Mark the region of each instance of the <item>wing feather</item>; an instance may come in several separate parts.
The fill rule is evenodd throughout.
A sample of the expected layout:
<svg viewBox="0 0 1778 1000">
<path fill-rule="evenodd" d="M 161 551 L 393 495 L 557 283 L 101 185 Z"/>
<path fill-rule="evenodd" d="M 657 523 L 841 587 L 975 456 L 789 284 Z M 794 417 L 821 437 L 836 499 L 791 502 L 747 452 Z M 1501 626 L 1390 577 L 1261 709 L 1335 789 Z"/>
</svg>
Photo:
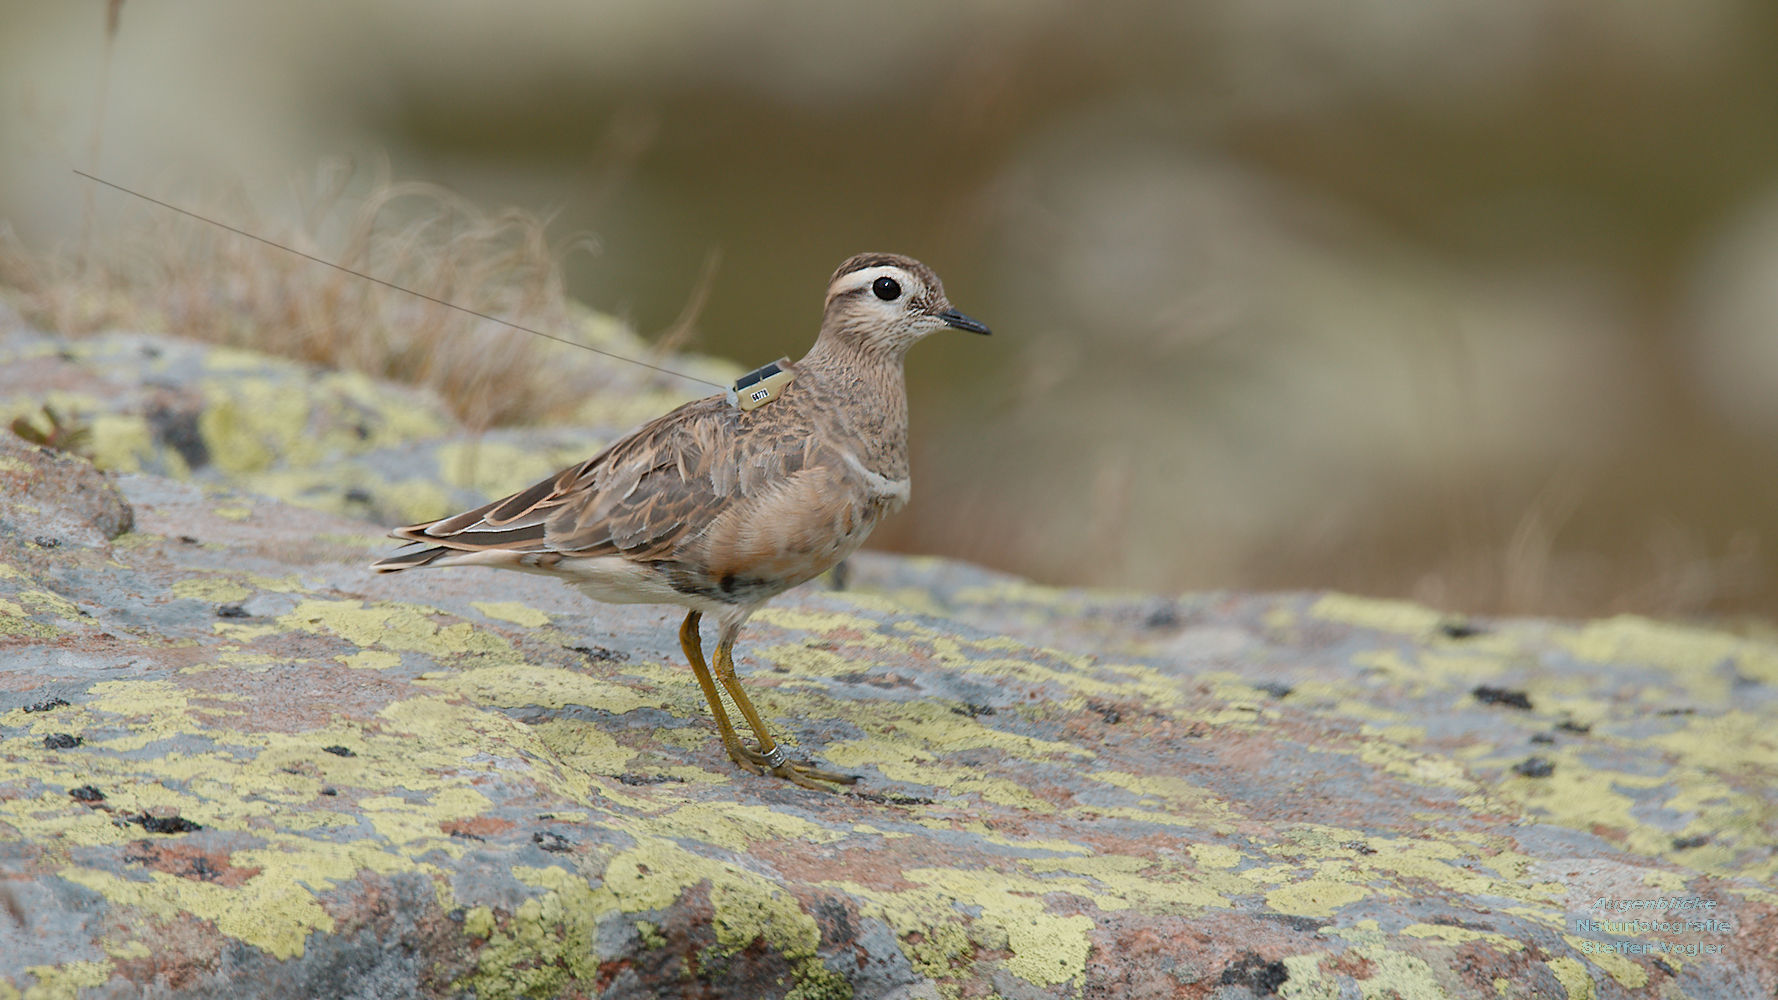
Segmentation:
<svg viewBox="0 0 1778 1000">
<path fill-rule="evenodd" d="M 506 550 L 580 557 L 616 554 L 642 562 L 668 559 L 731 507 L 804 467 L 814 428 L 780 408 L 768 430 L 718 396 L 689 403 L 641 427 L 592 458 L 511 495 L 449 517 L 394 529 L 396 537 L 459 551 Z"/>
</svg>

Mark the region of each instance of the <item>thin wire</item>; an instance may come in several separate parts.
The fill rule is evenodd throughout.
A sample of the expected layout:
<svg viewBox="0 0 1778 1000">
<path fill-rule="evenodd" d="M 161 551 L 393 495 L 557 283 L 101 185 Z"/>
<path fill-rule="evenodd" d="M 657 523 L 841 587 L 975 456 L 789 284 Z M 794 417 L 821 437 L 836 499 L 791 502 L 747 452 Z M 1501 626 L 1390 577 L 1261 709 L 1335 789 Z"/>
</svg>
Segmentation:
<svg viewBox="0 0 1778 1000">
<path fill-rule="evenodd" d="M 235 234 L 351 275 L 475 317 L 562 344 L 575 347 L 671 376 L 725 390 L 725 385 L 632 358 L 548 333 L 460 305 L 347 267 L 156 198 L 75 168 L 73 173 L 90 181 L 133 196 L 163 208 L 213 225 Z"/>
</svg>

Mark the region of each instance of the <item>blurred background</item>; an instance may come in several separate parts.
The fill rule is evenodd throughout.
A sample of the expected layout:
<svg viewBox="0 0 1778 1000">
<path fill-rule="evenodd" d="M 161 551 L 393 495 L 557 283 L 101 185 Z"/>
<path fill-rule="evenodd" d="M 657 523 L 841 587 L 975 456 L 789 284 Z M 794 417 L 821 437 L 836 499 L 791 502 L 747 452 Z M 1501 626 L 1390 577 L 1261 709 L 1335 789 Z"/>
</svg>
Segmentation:
<svg viewBox="0 0 1778 1000">
<path fill-rule="evenodd" d="M 106 227 L 72 166 L 156 192 L 207 186 L 248 192 L 270 214 L 326 160 L 343 156 L 454 190 L 479 205 L 552 213 L 551 233 L 593 237 L 564 263 L 570 294 L 651 336 L 678 326 L 689 348 L 756 364 L 807 349 L 831 268 L 857 250 L 904 251 L 936 267 L 957 306 L 993 325 L 995 337 L 936 337 L 910 354 L 915 500 L 872 539 L 874 547 L 959 557 L 1053 582 L 1170 590 L 1328 587 L 1416 599 L 1457 611 L 1580 615 L 1632 610 L 1671 616 L 1771 620 L 1778 604 L 1778 6 L 1764 0 L 1625 3 L 1614 0 L 1206 0 L 1077 4 L 1038 0 L 917 0 L 899 4 L 532 0 L 504 5 L 412 0 L 311 0 L 298 4 L 0 0 L 0 217 L 24 244 L 52 248 Z"/>
</svg>

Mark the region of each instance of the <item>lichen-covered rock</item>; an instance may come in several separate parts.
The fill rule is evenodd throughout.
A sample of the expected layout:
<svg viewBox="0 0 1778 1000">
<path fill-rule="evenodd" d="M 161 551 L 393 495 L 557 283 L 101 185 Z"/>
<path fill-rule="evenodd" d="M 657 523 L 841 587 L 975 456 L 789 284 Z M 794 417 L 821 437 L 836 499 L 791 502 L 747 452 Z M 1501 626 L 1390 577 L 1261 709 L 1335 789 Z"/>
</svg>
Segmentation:
<svg viewBox="0 0 1778 1000">
<path fill-rule="evenodd" d="M 65 541 L 85 545 L 100 544 L 130 530 L 134 520 L 131 508 L 105 474 L 83 459 L 27 443 L 0 427 L 0 495 L 8 498 L 0 508 L 0 530 L 17 536 L 42 549 L 54 549 Z"/>
<path fill-rule="evenodd" d="M 552 430 L 498 428 L 469 433 L 431 393 L 254 352 L 140 333 L 114 333 L 82 339 L 0 329 L 0 428 L 14 420 L 45 424 L 44 405 L 79 428 L 83 450 L 105 471 L 149 473 L 228 486 L 379 523 L 405 523 L 481 502 L 518 481 L 529 482 L 580 460 L 628 428 L 691 397 L 693 385 L 675 380 L 622 382 L 623 390 L 588 397 L 576 427 Z M 680 366 L 714 379 L 720 367 L 705 359 L 685 358 Z M 574 355 L 565 372 L 585 365 Z"/>
<path fill-rule="evenodd" d="M 116 480 L 134 530 L 58 528 L 53 547 L 37 543 L 32 524 L 98 524 L 103 480 L 68 457 L 15 445 L 0 460 L 0 996 L 519 997 L 1753 997 L 1778 989 L 1778 840 L 1771 795 L 1778 773 L 1778 650 L 1766 643 L 1630 618 L 1574 625 L 1538 621 L 1456 622 L 1412 606 L 1333 595 L 1152 597 L 1056 590 L 936 560 L 861 558 L 846 594 L 804 587 L 762 612 L 744 633 L 738 662 L 758 705 L 795 752 L 863 776 L 853 794 L 829 796 L 733 769 L 675 643 L 677 611 L 594 605 L 549 580 L 474 570 L 371 576 L 381 529 L 230 488 L 139 473 Z"/>
</svg>

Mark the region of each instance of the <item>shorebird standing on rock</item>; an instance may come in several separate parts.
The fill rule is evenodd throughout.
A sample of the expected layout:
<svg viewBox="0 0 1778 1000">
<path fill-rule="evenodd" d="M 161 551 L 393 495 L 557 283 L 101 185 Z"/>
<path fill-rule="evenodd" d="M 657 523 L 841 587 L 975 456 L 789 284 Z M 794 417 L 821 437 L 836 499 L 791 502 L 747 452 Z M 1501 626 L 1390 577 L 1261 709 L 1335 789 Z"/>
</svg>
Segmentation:
<svg viewBox="0 0 1778 1000">
<path fill-rule="evenodd" d="M 441 520 L 398 528 L 391 534 L 414 543 L 372 566 L 383 573 L 426 567 L 480 565 L 553 575 L 602 602 L 674 604 L 688 608 L 679 641 L 710 707 L 728 755 L 745 771 L 773 774 L 813 789 L 857 779 L 788 760 L 734 675 L 733 647 L 743 623 L 771 598 L 826 571 L 856 550 L 880 520 L 904 506 L 910 494 L 903 359 L 909 346 L 946 326 L 988 335 L 988 327 L 952 308 L 935 273 L 915 259 L 889 254 L 861 254 L 842 263 L 829 282 L 821 331 L 812 349 L 798 362 L 781 361 L 743 378 L 733 392 L 688 403 L 637 429 L 588 460 L 506 498 Z M 724 708 L 717 684 L 726 690 L 756 736 L 758 750 L 743 745 Z M 713 674 L 705 660 L 698 626 L 704 614 L 719 622 Z"/>
</svg>

